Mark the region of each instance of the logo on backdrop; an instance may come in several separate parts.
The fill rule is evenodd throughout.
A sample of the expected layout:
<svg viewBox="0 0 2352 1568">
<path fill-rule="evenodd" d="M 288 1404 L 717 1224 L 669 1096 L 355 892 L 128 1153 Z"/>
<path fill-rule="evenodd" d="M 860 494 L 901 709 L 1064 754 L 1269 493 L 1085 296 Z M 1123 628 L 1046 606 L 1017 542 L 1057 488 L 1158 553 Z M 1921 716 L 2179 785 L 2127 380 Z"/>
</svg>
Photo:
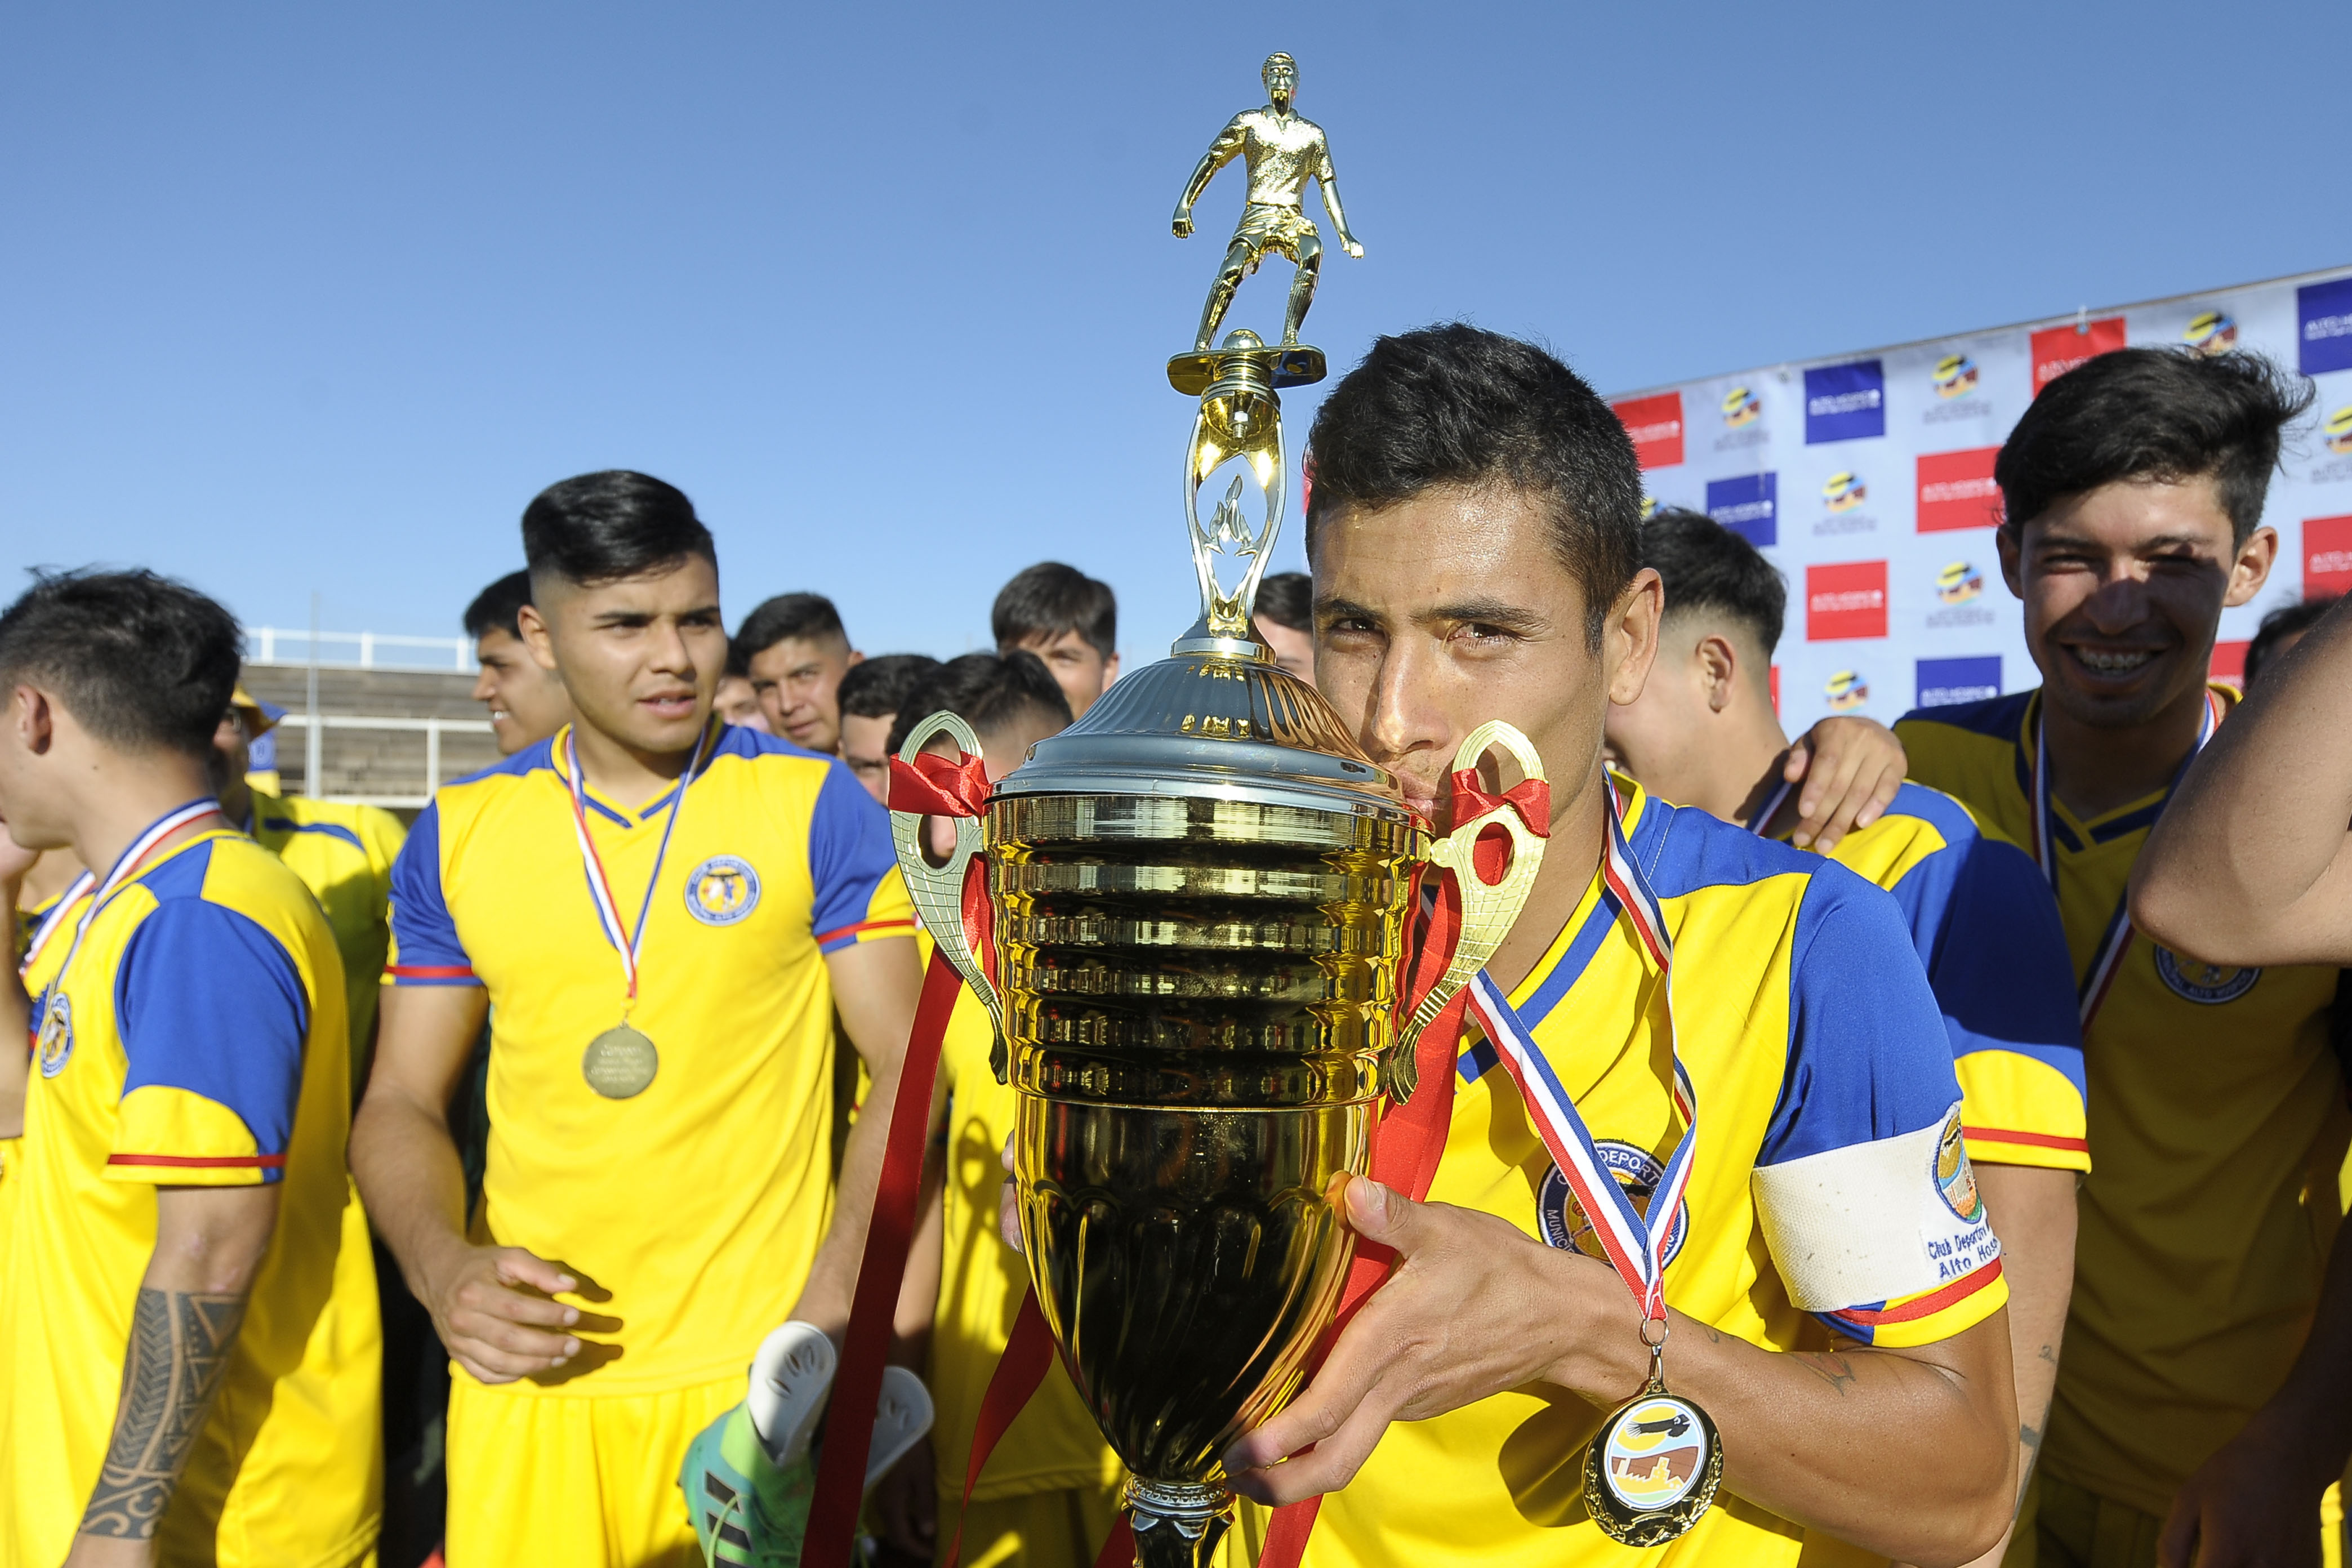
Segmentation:
<svg viewBox="0 0 2352 1568">
<path fill-rule="evenodd" d="M 1843 471 L 1832 475 L 1822 487 L 1823 516 L 1816 521 L 1811 530 L 1815 537 L 1875 531 L 1876 518 L 1859 510 L 1867 500 L 1868 490 L 1864 480 L 1853 471 Z"/>
<path fill-rule="evenodd" d="M 1984 578 L 1977 567 L 1965 561 L 1954 561 L 1945 565 L 1937 574 L 1934 585 L 1937 607 L 1928 610 L 1924 624 L 1931 631 L 1992 626 L 1998 617 L 1990 608 L 1979 603 L 1984 592 Z"/>
<path fill-rule="evenodd" d="M 2308 480 L 2317 483 L 2335 483 L 2352 480 L 2352 405 L 2346 405 L 2329 413 L 2321 426 L 2321 435 L 2329 458 L 2315 464 L 2306 475 Z"/>
<path fill-rule="evenodd" d="M 1927 708 L 1983 700 L 2001 694 L 2001 660 L 1999 655 L 1922 659 L 1916 661 L 1916 707 Z"/>
<path fill-rule="evenodd" d="M 2096 356 L 2126 347 L 2126 323 L 2122 316 L 2086 321 L 2081 328 L 2072 323 L 2032 332 L 2030 342 L 2032 369 L 2032 390 L 2036 396 L 2053 380 Z"/>
<path fill-rule="evenodd" d="M 731 855 L 717 855 L 704 861 L 688 875 L 686 887 L 686 900 L 689 912 L 701 923 L 716 926 L 732 925 L 749 916 L 757 906 L 761 892 L 760 879 L 748 861 Z"/>
<path fill-rule="evenodd" d="M 2204 1005 L 2219 1005 L 2234 1000 L 2251 991 L 2261 976 L 2262 969 L 2213 965 L 2176 954 L 2162 945 L 2156 946 L 2156 967 L 2167 987 L 2184 999 Z"/>
<path fill-rule="evenodd" d="M 1921 454 L 1916 460 L 1916 527 L 1918 533 L 1994 526 L 2000 521 L 2000 494 L 1992 474 L 2000 447 L 1988 447 L 1947 452 Z"/>
<path fill-rule="evenodd" d="M 1844 670 L 1833 674 L 1823 687 L 1828 708 L 1833 712 L 1848 712 L 1863 707 L 1868 700 L 1869 688 L 1865 678 L 1859 671 Z"/>
<path fill-rule="evenodd" d="M 2297 289 L 2299 368 L 2305 375 L 2352 369 L 2352 277 L 2303 287 Z"/>
<path fill-rule="evenodd" d="M 2233 318 L 2224 311 L 2204 311 L 2192 319 L 2183 334 L 2183 342 L 2201 353 L 2210 356 L 2228 352 L 2236 346 L 2238 329 Z"/>
<path fill-rule="evenodd" d="M 2341 455 L 2352 455 L 2352 405 L 2347 405 L 2335 410 L 2328 417 L 2324 427 L 2326 443 L 2329 451 Z"/>
<path fill-rule="evenodd" d="M 1887 634 L 1887 562 L 1876 561 L 1812 564 L 1806 567 L 1807 641 L 1885 637 Z"/>
<path fill-rule="evenodd" d="M 1747 385 L 1736 385 L 1725 394 L 1719 405 L 1724 424 L 1728 427 L 1741 427 L 1751 424 L 1760 418 L 1763 406 L 1757 396 Z"/>
<path fill-rule="evenodd" d="M 1933 373 L 1933 386 L 1938 399 L 1947 400 L 1965 397 L 1975 391 L 1979 383 L 1979 370 L 1972 358 L 1964 353 L 1948 355 L 1937 361 Z"/>
<path fill-rule="evenodd" d="M 1562 1173 L 1554 1164 L 1544 1178 L 1536 1203 L 1544 1241 L 1559 1250 L 1578 1250 L 1592 1258 L 1606 1259 L 1591 1221 Z M 1632 1200 L 1636 1210 L 1647 1215 L 1648 1205 L 1664 1169 L 1650 1152 L 1619 1141 L 1596 1140 L 1595 1146 L 1602 1167 L 1611 1173 Z M 1687 1204 L 1673 1215 L 1664 1258 L 1670 1263 L 1684 1245 L 1690 1226 Z"/>
<path fill-rule="evenodd" d="M 1639 464 L 1645 470 L 1678 465 L 1684 461 L 1684 433 L 1681 392 L 1675 391 L 1650 396 L 1623 400 L 1612 405 L 1633 443 Z"/>
<path fill-rule="evenodd" d="M 2306 598 L 2352 593 L 2352 514 L 2308 519 L 2303 524 L 2304 575 L 2303 592 Z"/>
<path fill-rule="evenodd" d="M 1885 383 L 1882 361 L 1873 359 L 1805 370 L 1806 443 L 1810 445 L 1885 436 Z"/>
<path fill-rule="evenodd" d="M 1655 515 L 1660 504 L 1655 497 L 1643 495 L 1640 511 L 1640 519 L 1643 523 L 1648 521 Z"/>
<path fill-rule="evenodd" d="M 1938 573 L 1936 584 L 1938 600 L 1947 605 L 1961 605 L 1975 600 L 1983 592 L 1983 580 L 1980 573 L 1968 562 L 1954 562 L 1948 564 Z"/>
<path fill-rule="evenodd" d="M 1706 482 L 1705 508 L 1709 517 L 1763 549 L 1777 544 L 1777 472 L 1767 472 Z"/>
</svg>

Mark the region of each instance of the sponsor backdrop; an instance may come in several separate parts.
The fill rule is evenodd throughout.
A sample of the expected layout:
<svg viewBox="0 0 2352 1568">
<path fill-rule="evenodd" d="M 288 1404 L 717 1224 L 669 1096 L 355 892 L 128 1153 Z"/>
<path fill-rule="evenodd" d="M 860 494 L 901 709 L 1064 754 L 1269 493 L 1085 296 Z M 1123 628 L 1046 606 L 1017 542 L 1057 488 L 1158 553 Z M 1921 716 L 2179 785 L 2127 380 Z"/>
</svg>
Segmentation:
<svg viewBox="0 0 2352 1568">
<path fill-rule="evenodd" d="M 2092 356 L 2130 345 L 2183 344 L 2210 353 L 2253 349 L 2316 381 L 2315 413 L 2289 435 L 2283 473 L 2273 478 L 2265 521 L 2282 536 L 2278 565 L 2255 603 L 2224 615 L 2214 671 L 2233 679 L 2261 615 L 2282 603 L 2352 590 L 2352 268 L 1915 343 L 1822 362 L 1782 364 L 1612 399 L 1635 442 L 1654 503 L 1702 510 L 1756 542 L 1788 578 L 1790 601 L 1774 683 L 1792 731 L 1831 712 L 1864 712 L 1888 722 L 1909 708 L 1972 700 L 2039 683 L 2021 635 L 2021 609 L 2001 581 L 1993 534 L 2001 500 L 1991 477 L 1997 450 L 2021 412 L 2048 381 Z"/>
</svg>

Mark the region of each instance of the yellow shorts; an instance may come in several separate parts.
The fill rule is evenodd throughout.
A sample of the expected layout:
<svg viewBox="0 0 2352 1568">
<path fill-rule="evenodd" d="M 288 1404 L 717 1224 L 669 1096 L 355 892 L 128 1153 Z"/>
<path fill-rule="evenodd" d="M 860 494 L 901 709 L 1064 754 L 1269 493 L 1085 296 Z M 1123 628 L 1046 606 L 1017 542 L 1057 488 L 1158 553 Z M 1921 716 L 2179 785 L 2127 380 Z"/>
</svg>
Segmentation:
<svg viewBox="0 0 2352 1568">
<path fill-rule="evenodd" d="M 974 1500 L 966 1513 L 960 1562 L 965 1568 L 1091 1568 L 1116 1520 L 1118 1489 L 1094 1487 L 1042 1491 L 992 1500 Z M 938 1550 L 943 1554 L 955 1526 L 961 1488 L 941 1493 Z"/>
<path fill-rule="evenodd" d="M 446 1447 L 448 1501 L 446 1555 L 449 1568 L 502 1568 L 536 1562 L 574 1568 L 701 1568 L 701 1555 L 677 1480 L 687 1447 L 696 1435 L 744 1397 L 742 1374 L 684 1388 L 638 1395 L 573 1396 L 485 1385 L 454 1368 Z"/>
</svg>

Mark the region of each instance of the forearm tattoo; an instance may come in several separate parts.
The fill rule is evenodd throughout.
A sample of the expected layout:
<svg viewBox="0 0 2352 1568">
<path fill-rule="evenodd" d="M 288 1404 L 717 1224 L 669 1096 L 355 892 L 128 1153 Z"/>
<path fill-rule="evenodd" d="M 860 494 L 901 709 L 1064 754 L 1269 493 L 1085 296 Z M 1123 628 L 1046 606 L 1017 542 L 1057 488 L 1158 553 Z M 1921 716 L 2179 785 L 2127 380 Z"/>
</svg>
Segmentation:
<svg viewBox="0 0 2352 1568">
<path fill-rule="evenodd" d="M 246 1307 L 246 1295 L 168 1291 L 142 1287 L 138 1293 L 113 1439 L 79 1530 L 92 1536 L 145 1540 L 153 1536 L 226 1368 Z"/>
</svg>

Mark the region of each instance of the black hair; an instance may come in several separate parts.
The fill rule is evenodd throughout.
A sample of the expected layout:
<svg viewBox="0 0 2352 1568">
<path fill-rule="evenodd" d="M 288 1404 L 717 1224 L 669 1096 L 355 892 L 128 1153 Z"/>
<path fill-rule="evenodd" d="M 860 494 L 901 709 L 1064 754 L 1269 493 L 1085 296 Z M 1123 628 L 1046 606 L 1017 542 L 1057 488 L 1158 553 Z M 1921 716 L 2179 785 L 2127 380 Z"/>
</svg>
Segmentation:
<svg viewBox="0 0 2352 1568">
<path fill-rule="evenodd" d="M 2060 500 L 2121 480 L 2179 482 L 2210 475 L 2240 546 L 2260 523 L 2270 473 L 2278 464 L 2284 428 L 2310 406 L 2315 393 L 2308 379 L 2297 382 L 2260 353 L 2232 352 L 2209 356 L 2191 348 L 2126 348 L 2096 356 L 2049 383 L 2014 426 L 1997 458 L 1994 476 L 2005 500 L 2002 527 L 2013 534 Z"/>
<path fill-rule="evenodd" d="M 241 637 L 236 619 L 221 605 L 183 583 L 146 571 L 37 573 L 34 585 L 0 614 L 0 690 L 24 681 L 48 686 L 81 727 L 108 746 L 128 753 L 164 749 L 206 758 L 240 677 Z"/>
<path fill-rule="evenodd" d="M 1312 630 L 1312 581 L 1308 574 L 1293 572 L 1269 574 L 1262 580 L 1254 605 L 1254 615 L 1293 631 L 1308 632 Z"/>
<path fill-rule="evenodd" d="M 1664 508 L 1642 526 L 1639 564 L 1657 570 L 1664 583 L 1665 616 L 1689 611 L 1712 610 L 1738 622 L 1757 636 L 1768 655 L 1776 648 L 1784 626 L 1787 595 L 1786 580 L 1749 540 L 1703 513 L 1681 508 Z"/>
<path fill-rule="evenodd" d="M 850 668 L 838 685 L 837 699 L 842 714 L 872 720 L 895 715 L 901 710 L 905 698 L 919 684 L 941 668 L 940 660 L 921 654 L 896 654 L 869 658 Z"/>
<path fill-rule="evenodd" d="M 535 582 L 550 574 L 579 586 L 600 585 L 667 569 L 693 556 L 716 563 L 715 542 L 685 493 L 661 480 L 631 470 L 609 470 L 579 476 L 551 486 L 535 497 L 522 514 L 521 530 L 526 563 Z"/>
<path fill-rule="evenodd" d="M 1549 515 L 1555 556 L 1580 585 L 1587 602 L 1587 644 L 1597 651 L 1609 611 L 1635 573 L 1643 484 L 1630 438 L 1612 410 L 1582 378 L 1541 347 L 1455 321 L 1381 338 L 1322 402 L 1308 436 L 1314 479 L 1306 522 L 1310 555 L 1320 522 L 1339 509 L 1388 507 L 1438 486 L 1504 483 L 1541 500 Z"/>
<path fill-rule="evenodd" d="M 886 750 L 896 755 L 918 724 L 931 714 L 946 710 L 965 720 L 982 738 L 1034 711 L 1066 726 L 1073 720 L 1067 699 L 1042 660 L 1032 652 L 1017 649 L 1005 654 L 971 653 L 947 661 L 907 691 L 892 727 Z"/>
<path fill-rule="evenodd" d="M 508 574 L 481 591 L 464 612 L 463 627 L 468 637 L 478 640 L 489 629 L 501 629 L 519 640 L 522 637 L 519 618 L 520 608 L 532 602 L 530 574 L 527 569 Z"/>
<path fill-rule="evenodd" d="M 2284 605 L 2266 613 L 2246 649 L 2242 674 L 2242 686 L 2250 690 L 2260 672 L 2278 653 L 2280 643 L 2288 637 L 2309 630 L 2336 604 L 2336 596 L 2330 595 Z"/>
<path fill-rule="evenodd" d="M 992 609 L 992 634 L 1000 652 L 1010 651 L 1034 637 L 1051 639 L 1074 630 L 1107 661 L 1117 652 L 1117 603 L 1111 587 L 1064 563 L 1046 561 L 1025 569 L 1010 580 L 1000 592 Z"/>
<path fill-rule="evenodd" d="M 772 596 L 756 606 L 740 624 L 730 644 L 730 657 L 748 668 L 750 659 L 781 642 L 793 639 L 817 641 L 838 638 L 846 647 L 848 637 L 834 602 L 822 595 L 802 592 Z"/>
</svg>

